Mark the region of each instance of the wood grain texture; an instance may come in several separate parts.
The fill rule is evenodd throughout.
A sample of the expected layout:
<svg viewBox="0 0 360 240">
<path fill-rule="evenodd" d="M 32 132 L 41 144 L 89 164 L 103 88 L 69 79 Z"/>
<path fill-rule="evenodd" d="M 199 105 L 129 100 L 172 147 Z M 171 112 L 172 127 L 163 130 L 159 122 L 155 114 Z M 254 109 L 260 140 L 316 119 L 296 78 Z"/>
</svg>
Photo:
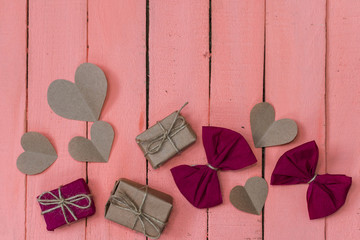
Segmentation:
<svg viewBox="0 0 360 240">
<path fill-rule="evenodd" d="M 360 41 L 360 24 L 359 20 L 360 12 L 360 1 L 336 1 L 328 0 L 327 33 L 327 80 L 326 84 L 327 114 L 327 133 L 326 137 L 327 141 L 327 172 L 333 174 L 345 174 L 352 177 L 353 184 L 349 192 L 347 200 L 344 206 L 337 212 L 326 219 L 326 240 L 345 239 L 360 239 L 359 225 L 360 219 L 360 193 L 359 189 L 360 173 L 359 171 L 360 167 L 359 157 L 360 133 L 358 125 L 360 114 L 360 83 L 359 79 L 360 69 L 359 65 L 360 53 L 359 43 Z"/>
<path fill-rule="evenodd" d="M 202 146 L 201 133 L 201 127 L 208 124 L 209 72 L 208 32 L 209 28 L 209 6 L 207 0 L 196 1 L 186 0 L 170 1 L 150 1 L 149 63 L 150 61 L 149 122 L 150 126 L 181 107 L 187 100 L 189 104 L 181 112 L 197 134 L 198 140 L 194 145 L 159 168 L 155 170 L 149 165 L 148 177 L 149 185 L 154 188 L 172 195 L 174 199 L 174 207 L 167 226 L 162 236 L 163 239 L 206 239 L 207 219 L 206 209 L 196 209 L 182 196 L 175 184 L 170 172 L 171 168 L 181 164 L 202 164 L 206 163 L 205 153 Z"/>
<path fill-rule="evenodd" d="M 237 171 L 219 171 L 219 175 L 223 198 L 223 204 L 209 209 L 209 239 L 262 239 L 262 217 L 241 212 L 234 208 L 228 199 L 231 189 L 237 185 L 244 185 L 247 179 L 254 176 L 261 176 L 262 163 L 261 149 L 255 149 L 252 139 L 250 127 L 250 119 L 249 115 L 252 107 L 262 101 L 264 52 L 264 30 L 265 6 L 264 1 L 212 1 L 212 50 L 211 81 L 210 110 L 210 125 L 223 127 L 232 129 L 241 133 L 249 143 L 258 161 L 256 165 Z"/>
<path fill-rule="evenodd" d="M 28 131 L 37 131 L 47 136 L 57 151 L 59 157 L 51 167 L 41 174 L 27 177 L 27 200 L 26 235 L 27 239 L 85 239 L 85 220 L 69 226 L 65 226 L 52 232 L 48 232 L 36 198 L 40 194 L 45 191 L 51 190 L 81 177 L 86 178 L 86 165 L 72 159 L 68 153 L 67 145 L 73 136 L 86 136 L 86 123 L 65 119 L 52 112 L 47 102 L 47 88 L 52 81 L 61 78 L 73 81 L 76 68 L 82 63 L 86 61 L 86 1 L 82 0 L 67 1 L 57 0 L 51 1 L 43 0 L 29 1 L 29 54 L 28 103 Z"/>
<path fill-rule="evenodd" d="M 0 169 L 1 194 L 0 201 L 0 213 L 2 217 L 0 220 L 0 235 L 2 239 L 12 239 L 16 240 L 25 238 L 25 180 L 26 176 L 19 171 L 16 167 L 16 160 L 23 150 L 20 144 L 20 139 L 25 130 L 26 84 L 26 18 L 27 12 L 26 1 L 12 1 L 0 0 L 0 83 L 1 81 L 0 94 L 1 98 L 0 105 L 0 111 L 2 115 L 0 119 L 0 157 L 2 165 Z"/>
<path fill-rule="evenodd" d="M 148 181 L 150 186 L 174 196 L 174 209 L 161 239 L 261 239 L 262 231 L 261 217 L 239 212 L 229 202 L 229 191 L 236 185 L 243 185 L 250 176 L 261 176 L 261 168 L 265 166 L 265 177 L 268 182 L 278 158 L 286 151 L 307 141 L 316 140 L 320 150 L 318 173 L 345 174 L 354 178 L 346 203 L 339 211 L 325 219 L 309 220 L 306 203 L 307 185 L 285 186 L 270 186 L 265 209 L 264 235 L 266 240 L 301 239 L 321 240 L 360 239 L 359 150 L 360 139 L 357 124 L 360 114 L 360 83 L 358 79 L 360 72 L 360 22 L 360 3 L 356 0 L 275 0 L 211 1 L 211 50 L 209 54 L 209 0 L 192 1 L 188 0 L 149 0 L 149 122 L 150 126 L 177 109 L 187 100 L 190 104 L 183 110 L 183 114 L 199 136 L 196 144 L 155 171 L 148 165 Z M 0 239 L 10 239 L 60 239 L 141 239 L 145 237 L 104 218 L 104 206 L 116 179 L 123 177 L 146 184 L 146 160 L 135 142 L 135 136 L 146 129 L 146 0 L 71 0 L 24 0 L 12 1 L 0 0 L 0 79 L 1 83 L 0 156 L 3 162 L 12 162 L 0 169 L 0 181 L 4 183 L 0 189 Z M 92 163 L 87 165 L 73 160 L 68 153 L 68 142 L 75 136 L 85 136 L 90 132 L 91 122 L 87 130 L 85 122 L 69 120 L 56 115 L 47 104 L 46 95 L 49 84 L 55 79 L 62 78 L 73 81 L 76 67 L 86 61 L 96 64 L 104 70 L 108 80 L 108 94 L 100 119 L 110 123 L 115 131 L 115 139 L 108 163 Z M 258 160 L 258 164 L 243 170 L 219 173 L 224 203 L 208 210 L 195 208 L 179 193 L 169 169 L 180 164 L 206 164 L 206 158 L 201 139 L 201 126 L 209 124 L 233 129 L 241 133 L 248 141 Z M 87 175 L 98 212 L 89 219 L 48 232 L 36 199 L 38 194 Z M 255 149 L 252 141 L 249 118 L 251 108 L 262 100 L 264 59 L 265 63 L 265 98 L 275 107 L 276 119 L 287 117 L 294 119 L 299 125 L 299 134 L 293 143 L 283 146 L 266 148 L 265 165 L 261 167 L 261 149 Z M 35 176 L 25 176 L 16 169 L 16 160 L 21 151 L 20 138 L 26 130 L 39 132 L 48 137 L 58 152 L 59 158 L 47 171 Z M 28 90 L 26 90 L 26 50 L 27 1 L 29 9 Z M 211 72 L 209 63 L 211 55 Z"/>
<path fill-rule="evenodd" d="M 320 151 L 319 161 L 317 171 L 324 174 L 325 167 L 325 97 L 325 24 L 326 4 L 325 0 L 319 1 L 306 0 L 304 1 L 288 0 L 280 1 L 266 1 L 266 60 L 265 79 L 266 101 L 274 106 L 276 114 L 276 119 L 287 117 L 296 120 L 298 127 L 298 135 L 294 141 L 287 145 L 267 148 L 265 155 L 265 172 L 266 180 L 270 182 L 271 174 L 278 159 L 287 150 L 311 140 L 316 140 Z M 265 209 L 265 239 L 314 239 L 324 239 L 324 219 L 309 220 L 306 201 L 306 191 L 309 185 L 301 184 L 300 185 L 278 186 L 271 186 Z"/>
<path fill-rule="evenodd" d="M 120 178 L 127 178 L 142 184 L 146 184 L 146 161 L 134 138 L 146 128 L 146 73 L 145 42 L 146 20 L 146 1 L 118 0 L 97 1 L 89 0 L 89 24 L 88 31 L 89 53 L 88 58 L 89 62 L 96 64 L 104 70 L 108 81 L 108 87 L 107 98 L 100 119 L 109 122 L 113 127 L 116 134 L 108 163 L 91 163 L 88 167 L 89 186 L 94 194 L 97 211 L 95 215 L 88 219 L 86 239 L 146 239 L 143 235 L 108 220 L 104 218 L 104 208 L 116 180 Z"/>
</svg>

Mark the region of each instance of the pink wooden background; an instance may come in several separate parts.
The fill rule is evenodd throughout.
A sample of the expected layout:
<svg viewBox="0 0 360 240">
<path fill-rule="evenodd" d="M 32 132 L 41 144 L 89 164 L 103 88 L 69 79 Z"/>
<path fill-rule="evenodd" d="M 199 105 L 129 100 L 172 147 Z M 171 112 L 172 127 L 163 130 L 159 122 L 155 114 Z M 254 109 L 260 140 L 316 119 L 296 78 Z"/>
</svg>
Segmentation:
<svg viewBox="0 0 360 240">
<path fill-rule="evenodd" d="M 223 0 L 0 0 L 0 157 L 2 165 L 0 169 L 0 239 L 71 239 L 146 239 L 143 236 L 104 219 L 104 205 L 116 179 L 126 177 L 169 193 L 174 196 L 174 211 L 161 239 L 249 239 L 294 240 L 312 239 L 317 240 L 360 239 L 360 132 L 358 127 L 360 115 L 360 0 Z M 224 201 L 222 205 L 210 209 L 196 210 L 179 193 L 169 173 L 170 168 L 182 163 L 193 164 L 207 162 L 200 140 L 188 150 L 156 171 L 148 166 L 134 139 L 137 134 L 186 102 L 190 102 L 184 113 L 200 138 L 202 125 L 217 125 L 240 131 L 253 147 L 250 129 L 249 114 L 253 105 L 264 100 L 275 106 L 277 118 L 288 117 L 296 119 L 299 127 L 299 135 L 293 143 L 284 146 L 253 150 L 258 160 L 258 165 L 244 170 L 219 173 Z M 317 142 L 321 151 L 318 169 L 320 173 L 343 173 L 353 177 L 353 183 L 345 206 L 332 216 L 314 221 L 308 220 L 305 197 L 307 185 L 271 187 L 262 217 L 239 212 L 230 205 L 228 196 L 232 187 L 239 184 L 243 185 L 250 176 L 264 176 L 268 182 L 279 155 L 289 149 L 314 138 Z M 46 101 L 47 88 L 54 79 L 63 78 L 73 81 L 76 66 L 84 62 L 95 63 L 103 69 L 108 79 L 109 88 L 101 119 L 111 123 L 116 133 L 109 163 L 79 163 L 68 155 L 67 144 L 73 136 L 88 136 L 90 124 L 62 118 L 52 112 Z M 95 198 L 97 215 L 70 226 L 48 233 L 35 198 L 38 194 L 80 177 L 87 178 Z M 16 169 L 16 158 L 21 153 L 20 138 L 25 131 L 37 131 L 47 136 L 57 149 L 59 158 L 47 171 L 35 176 L 25 176 Z"/>
</svg>

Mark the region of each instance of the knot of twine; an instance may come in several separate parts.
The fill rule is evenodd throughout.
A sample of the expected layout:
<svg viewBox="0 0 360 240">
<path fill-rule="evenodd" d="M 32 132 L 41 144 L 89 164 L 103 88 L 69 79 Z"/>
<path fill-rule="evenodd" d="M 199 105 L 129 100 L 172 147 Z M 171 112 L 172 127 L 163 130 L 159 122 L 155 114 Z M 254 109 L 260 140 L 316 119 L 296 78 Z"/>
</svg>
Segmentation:
<svg viewBox="0 0 360 240">
<path fill-rule="evenodd" d="M 217 171 L 220 169 L 215 167 L 214 167 L 208 163 L 207 166 L 211 169 Z"/>
<path fill-rule="evenodd" d="M 172 137 L 173 137 L 186 127 L 186 123 L 184 117 L 180 116 L 179 115 L 181 111 L 188 103 L 187 101 L 176 113 L 176 114 L 169 128 L 170 129 L 165 129 L 165 128 L 158 120 L 157 125 L 161 128 L 162 132 L 162 133 L 150 139 L 146 140 L 138 140 L 138 142 L 149 142 L 149 143 L 144 154 L 145 157 L 149 154 L 154 154 L 160 151 L 164 143 L 168 140 L 177 153 L 179 155 L 180 151 L 177 147 L 172 139 Z M 180 123 L 176 125 L 176 122 L 180 119 Z"/>
<path fill-rule="evenodd" d="M 317 175 L 316 173 L 310 181 L 308 181 L 308 185 L 309 184 L 315 180 L 317 176 Z"/>
<path fill-rule="evenodd" d="M 68 211 L 76 222 L 78 219 L 69 206 L 72 206 L 81 209 L 86 209 L 90 207 L 92 202 L 90 196 L 91 195 L 84 194 L 80 194 L 72 196 L 67 198 L 63 198 L 61 191 L 61 185 L 58 189 L 58 195 L 60 196 L 57 196 L 51 192 L 50 191 L 42 193 L 38 198 L 37 201 L 42 205 L 46 206 L 51 205 L 55 205 L 55 206 L 49 209 L 42 211 L 42 215 L 53 211 L 59 208 L 61 208 L 65 220 L 68 225 L 70 223 L 66 214 L 65 208 Z M 84 206 L 74 203 L 81 200 L 83 199 L 87 199 L 88 203 L 88 204 Z M 53 198 L 54 199 L 42 199 L 42 196 L 46 194 L 50 194 Z"/>
<path fill-rule="evenodd" d="M 120 195 L 118 196 L 112 195 L 110 199 L 110 202 L 115 206 L 120 209 L 133 213 L 136 218 L 133 224 L 132 229 L 134 229 L 138 221 L 140 221 L 142 229 L 142 233 L 147 237 L 151 238 L 155 238 L 155 239 L 160 237 L 161 231 L 157 224 L 166 225 L 166 222 L 164 222 L 146 213 L 144 213 L 142 209 L 148 193 L 148 188 L 146 185 L 143 199 L 139 207 L 137 207 L 135 203 L 129 196 L 122 192 L 118 193 Z M 145 223 L 144 221 L 148 222 L 155 230 L 158 234 L 154 236 L 149 235 L 146 231 Z"/>
<path fill-rule="evenodd" d="M 215 171 L 221 170 L 220 169 L 215 167 L 208 163 L 209 164 L 203 165 L 200 166 L 206 166 Z M 190 165 L 191 167 L 198 166 L 197 164 L 193 164 L 195 165 Z"/>
</svg>

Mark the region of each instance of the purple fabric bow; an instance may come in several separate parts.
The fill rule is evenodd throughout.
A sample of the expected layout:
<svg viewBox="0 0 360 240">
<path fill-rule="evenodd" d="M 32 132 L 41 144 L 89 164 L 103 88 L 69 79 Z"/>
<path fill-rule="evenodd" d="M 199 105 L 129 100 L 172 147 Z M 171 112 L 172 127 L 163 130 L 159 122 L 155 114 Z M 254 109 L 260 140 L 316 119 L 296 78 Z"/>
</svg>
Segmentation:
<svg viewBox="0 0 360 240">
<path fill-rule="evenodd" d="M 180 191 L 191 204 L 198 208 L 209 208 L 218 205 L 222 203 L 222 199 L 219 181 L 217 174 L 217 170 L 237 170 L 253 164 L 257 161 L 250 147 L 242 135 L 232 130 L 218 127 L 213 127 L 203 126 L 202 133 L 203 143 L 208 161 L 208 165 L 194 165 L 196 166 L 181 165 L 170 169 L 176 184 Z"/>
<path fill-rule="evenodd" d="M 352 182 L 352 178 L 344 175 L 335 175 L 331 174 L 317 175 L 315 172 L 318 160 L 319 152 L 315 141 L 310 141 L 286 152 L 281 156 L 276 165 L 271 178 L 271 185 L 288 185 L 306 183 L 310 183 L 307 192 L 307 199 L 308 211 L 310 219 L 315 219 L 325 217 L 337 211 L 340 207 L 344 205 L 346 198 Z"/>
</svg>

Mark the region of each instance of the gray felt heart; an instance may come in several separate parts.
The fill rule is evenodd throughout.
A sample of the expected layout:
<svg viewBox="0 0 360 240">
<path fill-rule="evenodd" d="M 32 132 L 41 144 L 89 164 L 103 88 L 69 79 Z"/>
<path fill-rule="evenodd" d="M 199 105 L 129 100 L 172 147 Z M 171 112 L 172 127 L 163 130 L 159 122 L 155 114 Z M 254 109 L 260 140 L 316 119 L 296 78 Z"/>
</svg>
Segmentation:
<svg viewBox="0 0 360 240">
<path fill-rule="evenodd" d="M 17 168 L 22 172 L 26 174 L 32 175 L 37 174 L 42 172 L 52 165 L 58 157 L 56 152 L 54 148 L 50 142 L 46 137 L 41 134 L 37 132 L 27 132 L 22 136 L 21 140 L 21 144 L 24 150 L 24 152 L 18 157 L 17 162 Z"/>
<path fill-rule="evenodd" d="M 111 148 L 114 137 L 114 133 L 113 129 L 109 123 L 102 121 L 96 121 L 91 128 L 91 140 L 79 136 L 74 138 L 69 142 L 68 149 L 70 154 L 75 160 L 85 162 L 107 162 L 109 158 Z"/>
<path fill-rule="evenodd" d="M 285 144 L 294 140 L 296 136 L 298 131 L 297 125 L 294 120 L 288 119 L 282 119 L 275 122 L 275 113 L 274 109 L 270 104 L 266 102 L 261 102 L 263 103 L 256 104 L 251 111 L 250 116 L 251 129 L 254 143 L 256 148 L 265 147 Z"/>
<path fill-rule="evenodd" d="M 242 186 L 236 186 L 231 190 L 230 195 L 230 201 L 233 205 L 233 206 L 242 211 L 253 214 L 260 215 L 266 199 L 268 192 L 268 187 L 267 183 L 263 178 L 257 177 L 253 177 L 248 179 L 244 187 Z"/>
<path fill-rule="evenodd" d="M 53 81 L 49 86 L 47 94 L 48 104 L 55 113 L 65 118 L 76 120 L 89 121 L 98 121 L 107 91 L 107 81 L 105 75 L 101 69 L 95 65 L 90 63 L 82 63 L 77 69 L 75 75 L 75 83 L 66 80 L 60 79 Z"/>
</svg>

